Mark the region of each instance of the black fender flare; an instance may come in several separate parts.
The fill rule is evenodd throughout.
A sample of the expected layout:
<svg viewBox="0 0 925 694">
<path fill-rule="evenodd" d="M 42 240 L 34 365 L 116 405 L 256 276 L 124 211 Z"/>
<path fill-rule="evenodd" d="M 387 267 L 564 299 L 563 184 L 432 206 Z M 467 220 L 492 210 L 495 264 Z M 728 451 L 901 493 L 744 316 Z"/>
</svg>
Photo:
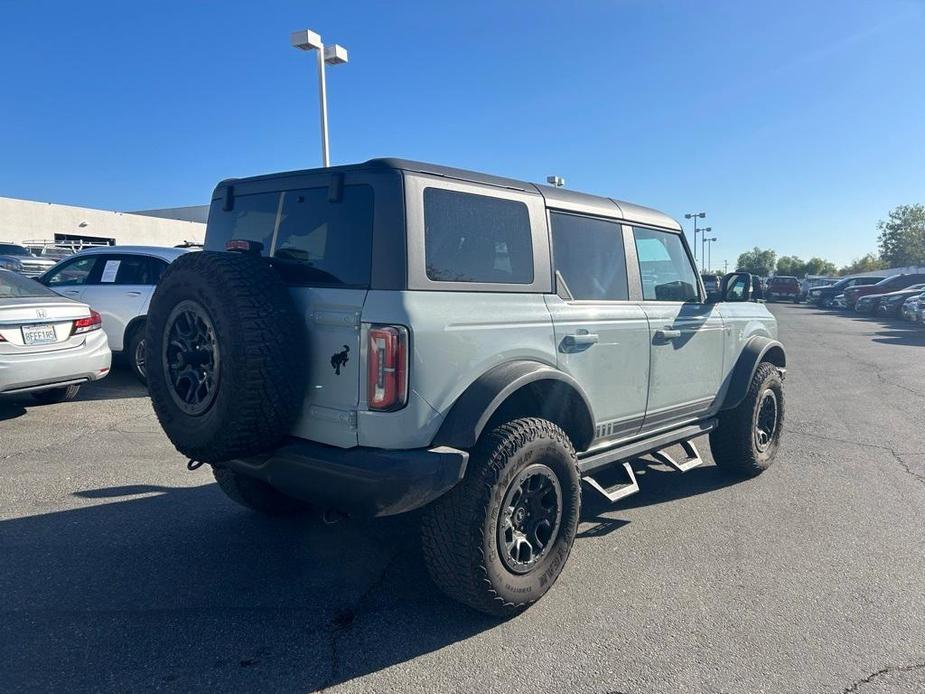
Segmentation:
<svg viewBox="0 0 925 694">
<path fill-rule="evenodd" d="M 524 360 L 518 360 L 495 366 L 474 381 L 459 397 L 450 410 L 433 441 L 433 445 L 442 445 L 462 449 L 472 448 L 492 417 L 508 398 L 527 385 L 541 381 L 553 381 L 561 387 L 571 391 L 579 398 L 579 406 L 566 414 L 574 424 L 568 432 L 576 449 L 585 450 L 594 438 L 594 417 L 589 398 L 575 379 L 560 370 L 539 362 Z"/>
<path fill-rule="evenodd" d="M 786 368 L 786 353 L 783 346 L 779 341 L 763 336 L 755 336 L 750 338 L 746 343 L 731 373 L 729 384 L 720 410 L 726 410 L 735 408 L 743 401 L 746 396 L 753 377 L 760 363 L 764 361 L 768 361 L 775 364 L 784 372 Z"/>
</svg>

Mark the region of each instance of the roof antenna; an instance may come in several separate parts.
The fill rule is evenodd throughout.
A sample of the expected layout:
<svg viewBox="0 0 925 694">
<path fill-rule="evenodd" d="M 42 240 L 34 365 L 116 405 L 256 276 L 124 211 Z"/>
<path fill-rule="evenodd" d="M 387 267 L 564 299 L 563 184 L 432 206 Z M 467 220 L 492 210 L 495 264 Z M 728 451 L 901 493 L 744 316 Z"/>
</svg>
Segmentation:
<svg viewBox="0 0 925 694">
<path fill-rule="evenodd" d="M 547 183 L 554 186 L 558 188 L 560 187 L 564 187 L 566 182 L 564 178 L 557 176 L 548 176 L 546 179 Z"/>
</svg>

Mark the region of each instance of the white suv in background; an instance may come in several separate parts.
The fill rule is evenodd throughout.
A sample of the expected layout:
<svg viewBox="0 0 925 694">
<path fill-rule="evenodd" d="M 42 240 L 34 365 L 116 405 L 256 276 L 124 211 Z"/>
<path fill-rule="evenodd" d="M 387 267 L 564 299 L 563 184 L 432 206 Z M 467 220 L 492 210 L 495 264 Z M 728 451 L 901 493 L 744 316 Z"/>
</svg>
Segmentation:
<svg viewBox="0 0 925 694">
<path fill-rule="evenodd" d="M 132 372 L 142 383 L 146 382 L 144 358 L 144 328 L 149 304 L 158 280 L 169 264 L 192 249 L 149 246 L 108 246 L 84 250 L 60 262 L 38 280 L 62 296 L 88 304 L 102 316 L 103 326 L 111 350 L 124 356 Z"/>
</svg>

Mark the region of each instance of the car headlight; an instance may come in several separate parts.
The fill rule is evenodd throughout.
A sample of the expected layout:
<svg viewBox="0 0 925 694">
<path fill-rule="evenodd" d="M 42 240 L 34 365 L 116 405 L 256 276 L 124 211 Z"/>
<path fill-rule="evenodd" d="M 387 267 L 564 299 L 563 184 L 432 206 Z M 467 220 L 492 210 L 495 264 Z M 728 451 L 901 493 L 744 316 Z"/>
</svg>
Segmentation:
<svg viewBox="0 0 925 694">
<path fill-rule="evenodd" d="M 17 260 L 13 259 L 0 259 L 0 268 L 17 272 L 21 271 L 22 267 L 21 263 Z"/>
</svg>

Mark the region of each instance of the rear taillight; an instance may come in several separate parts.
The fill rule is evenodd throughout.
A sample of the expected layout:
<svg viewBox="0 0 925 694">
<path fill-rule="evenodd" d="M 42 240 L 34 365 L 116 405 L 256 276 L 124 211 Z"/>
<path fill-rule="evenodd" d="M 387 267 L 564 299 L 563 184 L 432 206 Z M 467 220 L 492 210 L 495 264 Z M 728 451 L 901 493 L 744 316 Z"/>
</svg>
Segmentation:
<svg viewBox="0 0 925 694">
<path fill-rule="evenodd" d="M 371 326 L 368 331 L 368 367 L 367 400 L 370 409 L 383 411 L 399 409 L 406 404 L 408 388 L 408 331 L 402 326 Z"/>
<path fill-rule="evenodd" d="M 101 324 L 102 322 L 101 315 L 92 309 L 90 317 L 76 320 L 73 325 L 72 335 L 82 334 L 101 329 Z"/>
</svg>

